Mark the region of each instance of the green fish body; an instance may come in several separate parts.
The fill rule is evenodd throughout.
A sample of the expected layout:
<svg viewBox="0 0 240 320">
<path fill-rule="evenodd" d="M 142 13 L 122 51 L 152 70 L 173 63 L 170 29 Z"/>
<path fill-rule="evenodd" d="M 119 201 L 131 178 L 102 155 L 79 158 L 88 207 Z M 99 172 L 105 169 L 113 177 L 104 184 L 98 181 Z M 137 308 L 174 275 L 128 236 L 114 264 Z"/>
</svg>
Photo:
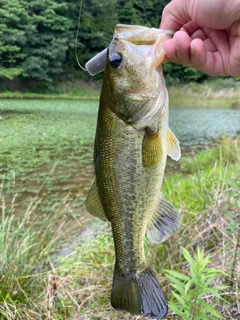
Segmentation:
<svg viewBox="0 0 240 320">
<path fill-rule="evenodd" d="M 164 56 L 161 44 L 167 36 L 166 32 L 159 33 L 158 29 L 151 29 L 143 27 L 118 25 L 115 30 L 114 36 L 107 53 L 107 60 L 104 79 L 100 101 L 94 151 L 95 179 L 86 201 L 86 208 L 91 214 L 111 223 L 116 255 L 111 299 L 112 306 L 117 309 L 154 318 L 163 318 L 167 312 L 167 305 L 161 289 L 153 272 L 147 264 L 144 252 L 144 238 L 146 234 L 152 242 L 159 243 L 165 240 L 174 233 L 180 227 L 180 218 L 175 208 L 162 197 L 160 190 L 166 164 L 167 154 L 177 161 L 181 155 L 178 141 L 168 127 L 168 97 L 160 64 Z"/>
</svg>

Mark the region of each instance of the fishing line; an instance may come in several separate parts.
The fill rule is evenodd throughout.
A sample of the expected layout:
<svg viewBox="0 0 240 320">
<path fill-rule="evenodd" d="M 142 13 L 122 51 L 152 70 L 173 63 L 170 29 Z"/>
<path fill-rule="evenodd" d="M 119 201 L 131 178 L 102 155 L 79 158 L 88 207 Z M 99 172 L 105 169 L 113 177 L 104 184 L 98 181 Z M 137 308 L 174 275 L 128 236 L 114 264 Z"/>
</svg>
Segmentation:
<svg viewBox="0 0 240 320">
<path fill-rule="evenodd" d="M 78 65 L 82 70 L 87 71 L 87 69 L 83 67 L 80 63 L 77 55 L 77 51 L 78 39 L 80 28 L 80 19 L 82 11 L 82 6 L 83 0 L 80 0 L 79 10 L 78 23 L 76 35 L 75 42 L 75 57 Z"/>
</svg>

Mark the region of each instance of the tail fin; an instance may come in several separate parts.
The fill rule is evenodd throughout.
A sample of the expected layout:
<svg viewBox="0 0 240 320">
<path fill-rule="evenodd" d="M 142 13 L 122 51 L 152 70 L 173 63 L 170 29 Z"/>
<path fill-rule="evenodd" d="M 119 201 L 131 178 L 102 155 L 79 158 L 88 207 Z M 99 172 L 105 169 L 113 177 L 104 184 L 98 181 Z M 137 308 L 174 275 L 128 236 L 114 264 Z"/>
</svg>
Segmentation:
<svg viewBox="0 0 240 320">
<path fill-rule="evenodd" d="M 124 310 L 129 312 L 135 315 L 142 315 L 153 318 L 162 319 L 167 313 L 168 309 L 167 304 L 161 289 L 157 280 L 153 272 L 149 267 L 147 268 L 139 274 L 133 274 L 125 273 L 118 271 L 116 267 L 115 268 L 113 279 L 113 284 L 111 296 L 111 303 L 114 308 L 118 310 Z"/>
</svg>

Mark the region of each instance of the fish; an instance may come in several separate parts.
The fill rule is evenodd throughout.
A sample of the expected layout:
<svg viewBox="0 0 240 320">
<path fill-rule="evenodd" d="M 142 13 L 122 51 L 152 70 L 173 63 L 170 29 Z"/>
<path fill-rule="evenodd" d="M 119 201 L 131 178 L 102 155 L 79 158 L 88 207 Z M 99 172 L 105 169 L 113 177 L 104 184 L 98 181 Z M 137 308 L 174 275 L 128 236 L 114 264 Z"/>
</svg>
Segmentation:
<svg viewBox="0 0 240 320">
<path fill-rule="evenodd" d="M 86 209 L 92 215 L 110 223 L 112 230 L 115 252 L 115 262 L 111 295 L 111 304 L 114 309 L 128 311 L 133 315 L 141 315 L 152 318 L 162 319 L 168 313 L 168 306 L 155 274 L 148 264 L 144 251 L 144 240 L 146 234 L 152 243 L 160 243 L 166 240 L 177 231 L 181 223 L 178 211 L 165 199 L 160 190 L 162 183 L 167 159 L 167 155 L 176 160 L 180 159 L 181 153 L 179 142 L 169 127 L 168 93 L 166 88 L 161 65 L 165 55 L 162 43 L 171 36 L 171 32 L 148 27 L 128 25 L 116 25 L 111 43 L 106 51 L 104 78 L 100 98 L 94 149 L 94 162 L 95 178 L 85 202 Z"/>
</svg>

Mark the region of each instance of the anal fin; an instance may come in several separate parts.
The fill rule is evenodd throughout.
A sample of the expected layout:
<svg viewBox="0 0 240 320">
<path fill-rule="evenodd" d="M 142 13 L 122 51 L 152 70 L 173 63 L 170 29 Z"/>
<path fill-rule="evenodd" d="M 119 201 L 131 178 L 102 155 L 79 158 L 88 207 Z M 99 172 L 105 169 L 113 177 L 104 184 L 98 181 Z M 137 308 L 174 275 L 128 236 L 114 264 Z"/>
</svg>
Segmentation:
<svg viewBox="0 0 240 320">
<path fill-rule="evenodd" d="M 179 213 L 177 211 L 174 206 L 161 196 L 161 197 L 158 209 L 154 217 L 152 222 L 149 227 L 147 231 L 147 235 L 149 239 L 152 243 L 160 243 L 166 240 L 171 236 L 177 231 L 181 224 L 181 221 Z"/>
<path fill-rule="evenodd" d="M 96 182 L 96 179 L 95 179 L 89 192 L 85 202 L 85 206 L 88 212 L 92 215 L 106 221 L 107 219 L 100 199 L 98 190 Z"/>
</svg>

